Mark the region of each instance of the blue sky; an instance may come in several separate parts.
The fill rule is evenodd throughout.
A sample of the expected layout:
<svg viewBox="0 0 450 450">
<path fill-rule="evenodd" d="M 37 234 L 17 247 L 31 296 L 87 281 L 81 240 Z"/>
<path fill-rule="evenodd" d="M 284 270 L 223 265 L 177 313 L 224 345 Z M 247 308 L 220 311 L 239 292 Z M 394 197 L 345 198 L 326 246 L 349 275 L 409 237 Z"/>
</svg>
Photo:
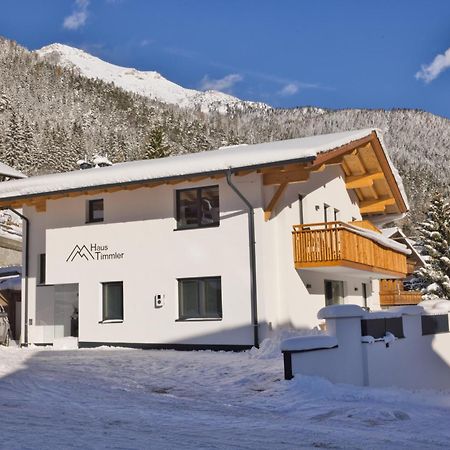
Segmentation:
<svg viewBox="0 0 450 450">
<path fill-rule="evenodd" d="M 311 105 L 332 108 L 419 108 L 450 118 L 450 0 L 146 0 L 3 0 L 0 4 L 0 34 L 34 50 L 55 41 L 82 48 L 110 62 L 143 70 L 156 70 L 172 81 L 190 88 L 219 88 L 244 99 L 263 101 L 275 106 L 288 107 Z"/>
</svg>

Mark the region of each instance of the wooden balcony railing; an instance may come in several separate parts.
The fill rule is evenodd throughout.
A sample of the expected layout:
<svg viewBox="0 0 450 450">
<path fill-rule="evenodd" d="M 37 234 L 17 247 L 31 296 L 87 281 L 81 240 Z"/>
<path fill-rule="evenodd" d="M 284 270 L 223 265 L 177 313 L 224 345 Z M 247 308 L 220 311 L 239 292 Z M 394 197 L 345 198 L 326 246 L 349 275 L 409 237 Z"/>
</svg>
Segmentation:
<svg viewBox="0 0 450 450">
<path fill-rule="evenodd" d="M 422 293 L 419 291 L 403 291 L 399 292 L 390 292 L 392 293 L 384 292 L 380 292 L 380 306 L 387 306 L 410 305 L 416 305 L 422 301 Z"/>
<path fill-rule="evenodd" d="M 295 225 L 293 233 L 294 261 L 297 269 L 326 267 L 335 266 L 343 266 L 359 270 L 388 275 L 382 278 L 393 277 L 397 278 L 406 276 L 406 255 L 393 249 L 384 246 L 374 240 L 360 234 L 348 224 L 341 222 L 331 222 L 329 223 L 318 223 L 299 225 Z"/>
<path fill-rule="evenodd" d="M 419 291 L 404 291 L 403 280 L 380 280 L 380 305 L 385 307 L 389 306 L 408 305 L 415 305 L 422 301 L 422 293 Z"/>
</svg>

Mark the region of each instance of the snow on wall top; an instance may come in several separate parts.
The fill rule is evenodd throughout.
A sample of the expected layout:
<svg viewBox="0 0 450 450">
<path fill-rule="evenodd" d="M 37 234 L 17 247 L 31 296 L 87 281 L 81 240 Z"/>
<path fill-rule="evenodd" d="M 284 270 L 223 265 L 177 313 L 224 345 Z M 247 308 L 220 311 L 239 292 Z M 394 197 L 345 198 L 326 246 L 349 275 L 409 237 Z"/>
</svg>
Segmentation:
<svg viewBox="0 0 450 450">
<path fill-rule="evenodd" d="M 113 166 L 31 177 L 23 180 L 15 180 L 0 184 L 0 199 L 11 199 L 61 191 L 75 190 L 106 186 L 124 183 L 141 182 L 202 174 L 262 166 L 284 162 L 292 162 L 310 159 L 314 159 L 318 153 L 325 152 L 368 136 L 375 130 L 371 129 L 359 130 L 251 145 L 242 145 L 214 150 L 168 157 L 159 159 L 135 161 L 117 164 Z M 401 183 L 401 179 L 397 178 L 397 182 Z"/>
</svg>

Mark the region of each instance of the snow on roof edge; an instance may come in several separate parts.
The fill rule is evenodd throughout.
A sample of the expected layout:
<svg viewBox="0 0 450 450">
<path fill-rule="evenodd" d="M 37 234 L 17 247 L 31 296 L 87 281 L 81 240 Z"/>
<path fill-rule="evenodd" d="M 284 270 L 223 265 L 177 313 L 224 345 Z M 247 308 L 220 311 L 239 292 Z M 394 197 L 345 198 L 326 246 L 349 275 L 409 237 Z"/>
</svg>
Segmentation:
<svg viewBox="0 0 450 450">
<path fill-rule="evenodd" d="M 233 170 L 257 167 L 291 161 L 314 160 L 319 153 L 331 151 L 344 145 L 369 136 L 374 131 L 379 139 L 381 131 L 375 128 L 312 136 L 301 138 L 248 145 L 243 144 L 239 146 L 173 156 L 159 159 L 132 161 L 113 165 L 113 166 L 38 176 L 20 180 L 15 180 L 0 184 L 0 200 L 7 200 L 51 194 L 57 192 L 84 190 L 122 184 L 131 184 L 197 175 L 223 172 L 227 170 Z M 392 169 L 394 168 L 382 143 L 382 148 Z M 401 183 L 401 177 L 395 177 L 397 183 Z M 399 185 L 400 193 L 404 192 Z"/>
</svg>

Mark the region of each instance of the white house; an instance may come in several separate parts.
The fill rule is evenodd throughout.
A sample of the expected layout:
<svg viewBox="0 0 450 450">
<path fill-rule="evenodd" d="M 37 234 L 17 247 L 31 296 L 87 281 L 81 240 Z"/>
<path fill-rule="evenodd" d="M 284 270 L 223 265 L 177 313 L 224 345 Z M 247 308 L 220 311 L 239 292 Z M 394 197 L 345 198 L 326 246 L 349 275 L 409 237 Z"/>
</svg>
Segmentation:
<svg viewBox="0 0 450 450">
<path fill-rule="evenodd" d="M 317 311 L 329 303 L 354 303 L 375 309 L 379 307 L 378 279 L 405 277 L 407 249 L 402 245 L 383 236 L 376 227 L 402 216 L 408 208 L 401 181 L 383 148 L 378 131 L 368 129 L 253 145 L 244 145 L 156 160 L 136 161 L 106 167 L 36 177 L 0 184 L 0 207 L 23 208 L 26 233 L 22 303 L 22 344 L 48 344 L 60 336 L 78 335 L 80 347 L 110 344 L 156 348 L 196 348 L 237 349 L 255 346 L 274 329 L 287 326 L 306 330 L 317 325 Z"/>
</svg>

